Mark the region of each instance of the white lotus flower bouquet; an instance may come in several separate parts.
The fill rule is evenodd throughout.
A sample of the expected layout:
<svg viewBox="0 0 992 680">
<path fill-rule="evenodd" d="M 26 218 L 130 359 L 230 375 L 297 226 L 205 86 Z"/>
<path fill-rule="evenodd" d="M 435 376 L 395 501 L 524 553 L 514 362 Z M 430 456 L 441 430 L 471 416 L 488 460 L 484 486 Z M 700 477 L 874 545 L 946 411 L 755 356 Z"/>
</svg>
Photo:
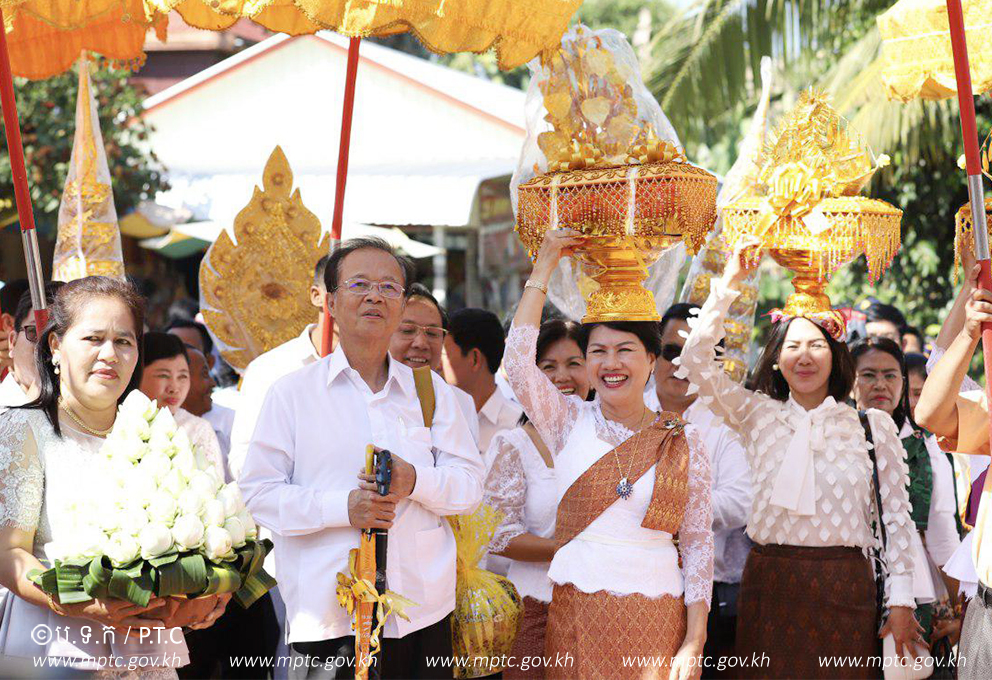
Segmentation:
<svg viewBox="0 0 992 680">
<path fill-rule="evenodd" d="M 64 500 L 62 511 L 73 518 L 74 527 L 68 542 L 48 544 L 45 549 L 54 567 L 30 576 L 46 592 L 59 595 L 61 603 L 81 602 L 97 597 L 124 599 L 144 607 L 153 596 L 187 595 L 192 596 L 231 592 L 242 606 L 248 607 L 276 584 L 261 566 L 272 545 L 269 540 L 258 540 L 257 529 L 235 482 L 225 484 L 217 466 L 192 445 L 167 408 L 161 408 L 136 389 L 120 405 L 114 427 L 103 445 L 92 485 L 81 485 L 79 497 Z"/>
</svg>

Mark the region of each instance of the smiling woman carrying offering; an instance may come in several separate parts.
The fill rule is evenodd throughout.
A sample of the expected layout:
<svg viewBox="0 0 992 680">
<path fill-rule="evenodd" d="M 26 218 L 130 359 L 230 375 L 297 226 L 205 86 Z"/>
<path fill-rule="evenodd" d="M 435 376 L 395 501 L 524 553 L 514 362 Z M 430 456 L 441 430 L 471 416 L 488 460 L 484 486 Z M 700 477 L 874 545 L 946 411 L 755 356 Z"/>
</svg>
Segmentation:
<svg viewBox="0 0 992 680">
<path fill-rule="evenodd" d="M 694 429 L 673 414 L 656 414 L 645 406 L 642 395 L 660 351 L 660 335 L 656 322 L 587 323 L 580 328 L 578 343 L 585 356 L 588 380 L 598 395 L 592 403 L 562 393 L 535 361 L 539 325 L 547 284 L 561 257 L 580 242 L 573 231 L 557 230 L 546 234 L 507 339 L 505 366 L 510 382 L 544 443 L 554 456 L 559 504 L 555 532 L 556 550 L 548 574 L 554 584 L 547 629 L 547 655 L 569 654 L 575 665 L 548 668 L 548 677 L 639 677 L 642 669 L 623 670 L 622 656 L 657 657 L 674 678 L 683 680 L 700 675 L 696 659 L 702 652 L 712 586 L 713 546 L 709 459 Z M 679 551 L 671 541 L 678 533 Z"/>
<path fill-rule="evenodd" d="M 838 671 L 821 666 L 819 659 L 828 656 L 872 657 L 877 653 L 879 633 L 875 583 L 867 552 L 879 544 L 873 529 L 874 517 L 873 467 L 865 430 L 855 409 L 844 403 L 854 383 L 854 365 L 847 347 L 837 336 L 843 332 L 814 316 L 783 319 L 775 325 L 746 389 L 727 376 L 714 351 L 724 335 L 724 320 L 746 274 L 738 249 L 727 264 L 723 279 L 716 280 L 684 346 L 678 376 L 690 379 L 704 403 L 742 437 L 751 470 L 754 498 L 746 532 L 756 544 L 748 557 L 742 579 L 738 617 L 748 624 L 738 627 L 737 654 L 747 657 L 768 655 L 769 665 L 742 669 L 748 677 L 832 677 Z M 866 413 L 874 443 L 887 544 L 886 598 L 890 616 L 881 633 L 893 633 L 898 651 L 920 641 L 920 629 L 913 617 L 912 523 L 907 492 L 908 473 L 895 424 L 889 414 L 873 409 Z M 848 677 L 873 677 L 876 670 L 867 666 L 844 669 Z"/>
</svg>

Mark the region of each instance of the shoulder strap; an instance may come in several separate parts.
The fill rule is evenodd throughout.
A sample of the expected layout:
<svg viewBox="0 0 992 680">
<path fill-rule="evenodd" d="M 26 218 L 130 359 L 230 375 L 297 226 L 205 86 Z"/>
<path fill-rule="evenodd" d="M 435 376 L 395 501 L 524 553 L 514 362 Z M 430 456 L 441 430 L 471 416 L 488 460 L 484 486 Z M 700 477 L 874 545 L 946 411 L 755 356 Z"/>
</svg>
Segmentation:
<svg viewBox="0 0 992 680">
<path fill-rule="evenodd" d="M 880 490 L 878 466 L 874 447 L 872 427 L 865 411 L 859 410 L 858 415 L 864 429 L 866 440 L 869 445 L 868 452 L 872 465 L 872 481 L 878 524 L 882 541 L 882 546 L 883 550 L 887 550 L 887 534 L 885 526 L 882 520 L 882 502 Z"/>
<path fill-rule="evenodd" d="M 415 386 L 418 398 L 420 402 L 425 427 L 432 427 L 436 404 L 431 367 L 425 366 L 413 370 Z"/>
</svg>

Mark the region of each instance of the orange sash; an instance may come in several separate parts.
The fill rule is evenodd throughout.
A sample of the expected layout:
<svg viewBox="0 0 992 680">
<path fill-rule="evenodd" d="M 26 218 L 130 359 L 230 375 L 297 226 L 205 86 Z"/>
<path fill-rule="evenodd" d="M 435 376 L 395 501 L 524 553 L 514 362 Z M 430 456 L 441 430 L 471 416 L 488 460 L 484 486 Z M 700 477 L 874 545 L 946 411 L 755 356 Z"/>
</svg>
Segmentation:
<svg viewBox="0 0 992 680">
<path fill-rule="evenodd" d="M 641 526 L 675 535 L 680 527 L 688 496 L 688 458 L 689 450 L 684 433 L 685 422 L 675 414 L 663 412 L 651 425 L 623 442 L 615 450 L 621 460 L 626 461 L 634 456 L 628 480 L 632 485 L 652 467 L 656 465 L 656 477 L 651 501 Z M 603 512 L 614 503 L 621 500 L 615 490 L 620 478 L 613 449 L 598 460 L 573 482 L 564 495 L 558 507 L 555 536 L 557 549 L 568 543 L 586 528 Z"/>
</svg>

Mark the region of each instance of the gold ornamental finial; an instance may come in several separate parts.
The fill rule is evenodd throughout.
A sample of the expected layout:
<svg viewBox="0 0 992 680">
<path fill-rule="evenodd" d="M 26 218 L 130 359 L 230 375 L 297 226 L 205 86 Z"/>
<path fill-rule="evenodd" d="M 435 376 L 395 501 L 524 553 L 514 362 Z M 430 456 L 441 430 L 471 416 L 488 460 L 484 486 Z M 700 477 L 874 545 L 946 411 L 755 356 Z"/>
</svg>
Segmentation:
<svg viewBox="0 0 992 680">
<path fill-rule="evenodd" d="M 299 335 L 316 316 L 315 308 L 309 303 L 309 291 L 317 261 L 328 252 L 328 241 L 317 217 L 304 206 L 298 189 L 294 190 L 292 170 L 281 148 L 276 146 L 269 158 L 263 172 L 263 189 L 256 187 L 249 203 L 235 218 L 233 231 L 236 244 L 225 230 L 212 245 L 202 261 L 200 271 L 201 307 L 206 325 L 219 344 L 222 357 L 236 369 L 242 370 L 257 356 Z"/>
<path fill-rule="evenodd" d="M 123 279 L 125 274 L 119 229 L 110 176 L 89 75 L 89 64 L 84 51 L 78 62 L 78 88 L 75 120 L 76 126 L 69 169 L 59 210 L 57 237 L 53 261 L 53 280 L 66 282 L 92 275 L 99 275 Z"/>
</svg>

